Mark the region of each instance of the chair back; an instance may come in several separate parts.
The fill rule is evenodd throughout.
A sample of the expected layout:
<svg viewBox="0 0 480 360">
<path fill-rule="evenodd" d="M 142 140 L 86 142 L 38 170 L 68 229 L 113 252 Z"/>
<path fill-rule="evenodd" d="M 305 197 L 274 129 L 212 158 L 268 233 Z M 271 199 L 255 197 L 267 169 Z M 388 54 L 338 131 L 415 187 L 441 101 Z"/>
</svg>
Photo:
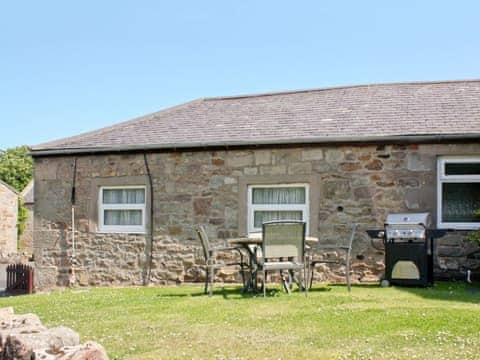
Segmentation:
<svg viewBox="0 0 480 360">
<path fill-rule="evenodd" d="M 205 260 L 208 260 L 209 258 L 210 243 L 209 242 L 208 236 L 205 229 L 203 225 L 198 225 L 194 227 L 194 229 L 198 236 L 200 240 L 205 258 Z"/>
<path fill-rule="evenodd" d="M 274 258 L 295 257 L 299 259 L 303 259 L 305 250 L 305 234 L 306 226 L 305 222 L 285 220 L 286 221 L 277 221 L 265 222 L 262 227 L 263 236 L 262 249 L 263 255 L 265 259 L 270 258 Z"/>
</svg>

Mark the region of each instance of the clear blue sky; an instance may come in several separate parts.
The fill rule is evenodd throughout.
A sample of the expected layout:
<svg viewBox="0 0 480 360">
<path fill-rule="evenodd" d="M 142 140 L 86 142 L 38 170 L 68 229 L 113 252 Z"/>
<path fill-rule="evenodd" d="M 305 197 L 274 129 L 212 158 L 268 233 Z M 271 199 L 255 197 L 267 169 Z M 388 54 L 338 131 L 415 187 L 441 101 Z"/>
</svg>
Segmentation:
<svg viewBox="0 0 480 360">
<path fill-rule="evenodd" d="M 22 144 L 32 145 L 102 127 L 200 97 L 379 82 L 480 78 L 480 2 L 476 1 L 243 1 L 64 1 L 47 1 L 3 1 L 0 8 L 0 149 Z"/>
</svg>

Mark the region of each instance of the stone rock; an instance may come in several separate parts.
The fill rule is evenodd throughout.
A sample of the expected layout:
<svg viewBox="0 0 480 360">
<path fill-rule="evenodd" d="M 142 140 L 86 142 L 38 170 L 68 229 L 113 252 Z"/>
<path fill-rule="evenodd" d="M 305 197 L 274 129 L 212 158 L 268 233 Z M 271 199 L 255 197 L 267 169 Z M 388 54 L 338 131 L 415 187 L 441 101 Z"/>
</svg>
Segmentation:
<svg viewBox="0 0 480 360">
<path fill-rule="evenodd" d="M 360 278 L 360 282 L 365 283 L 379 283 L 380 281 L 380 277 L 376 275 L 370 274 L 368 275 L 363 276 Z"/>
<path fill-rule="evenodd" d="M 359 170 L 361 169 L 361 164 L 358 162 L 343 162 L 345 163 L 341 163 L 340 166 L 343 171 L 349 172 Z"/>
<path fill-rule="evenodd" d="M 4 359 L 25 360 L 35 359 L 34 351 L 37 349 L 47 349 L 54 353 L 58 353 L 62 347 L 69 346 L 75 346 L 80 344 L 79 335 L 72 330 L 64 327 L 58 327 L 38 333 L 22 334 L 13 334 L 8 336 L 6 341 L 3 355 Z"/>
<path fill-rule="evenodd" d="M 365 187 L 361 187 L 354 189 L 354 194 L 356 199 L 371 199 L 375 193 L 375 189 L 370 187 L 364 186 Z"/>
<path fill-rule="evenodd" d="M 210 210 L 212 203 L 212 198 L 195 198 L 193 201 L 193 206 L 195 215 L 207 215 L 209 210 Z"/>
<path fill-rule="evenodd" d="M 437 256 L 444 257 L 459 257 L 466 256 L 466 253 L 464 248 L 459 246 L 437 246 L 436 251 Z"/>
<path fill-rule="evenodd" d="M 371 161 L 366 165 L 365 166 L 366 169 L 374 171 L 382 170 L 383 166 L 383 165 L 382 161 L 378 160 L 379 159 L 375 159 Z"/>
<path fill-rule="evenodd" d="M 43 332 L 47 330 L 47 328 L 40 324 L 41 325 L 28 325 L 12 327 L 3 327 L 0 331 L 0 351 L 4 350 L 8 336 L 22 334 L 35 334 Z"/>
<path fill-rule="evenodd" d="M 260 173 L 263 175 L 285 175 L 287 171 L 287 169 L 286 165 L 277 165 L 275 166 L 261 166 L 260 169 Z"/>
<path fill-rule="evenodd" d="M 339 180 L 329 181 L 325 182 L 324 186 L 325 188 L 325 197 L 328 199 L 334 199 L 339 198 L 343 199 L 351 197 L 350 196 L 350 184 L 348 180 L 340 179 Z"/>
<path fill-rule="evenodd" d="M 253 153 L 247 152 L 243 153 L 237 153 L 236 155 L 230 156 L 227 159 L 227 165 L 228 167 L 237 168 L 249 166 L 252 166 L 254 163 L 254 158 Z"/>
<path fill-rule="evenodd" d="M 10 320 L 13 315 L 14 315 L 14 311 L 13 307 L 3 307 L 5 308 L 0 308 L 0 322 L 2 322 L 5 320 Z"/>
<path fill-rule="evenodd" d="M 38 316 L 34 314 L 28 314 L 14 315 L 8 316 L 8 312 L 6 312 L 3 317 L 0 321 L 0 329 L 7 329 L 18 328 L 28 326 L 41 326 L 42 324 Z"/>
<path fill-rule="evenodd" d="M 225 162 L 223 159 L 219 158 L 213 158 L 212 160 L 212 164 L 216 166 L 223 166 Z"/>
<path fill-rule="evenodd" d="M 407 169 L 413 171 L 425 171 L 434 169 L 436 161 L 435 162 L 435 157 L 430 155 L 421 155 L 417 153 L 409 153 L 407 157 Z"/>
<path fill-rule="evenodd" d="M 244 168 L 244 174 L 247 175 L 257 175 L 258 171 L 258 168 L 254 167 L 248 167 Z"/>
<path fill-rule="evenodd" d="M 338 162 L 342 160 L 344 156 L 344 155 L 343 151 L 339 150 L 327 150 L 325 156 L 326 161 L 329 162 Z"/>
<path fill-rule="evenodd" d="M 303 163 L 293 163 L 288 166 L 288 174 L 294 175 L 297 174 L 310 174 L 312 170 L 312 166 L 310 162 L 307 162 Z"/>
<path fill-rule="evenodd" d="M 270 150 L 257 150 L 259 151 L 255 151 L 255 164 L 258 165 L 268 165 L 272 163 L 272 159 L 271 152 Z"/>
<path fill-rule="evenodd" d="M 61 349 L 54 353 L 49 349 L 45 349 L 35 350 L 34 354 L 36 359 L 47 360 L 109 360 L 108 356 L 104 348 L 100 344 L 93 342 L 88 342 L 82 345 L 70 347 L 65 347 Z"/>
<path fill-rule="evenodd" d="M 57 266 L 44 266 L 36 265 L 35 268 L 34 285 L 36 290 L 51 289 L 56 286 L 57 282 L 58 270 Z"/>
<path fill-rule="evenodd" d="M 363 154 L 361 155 L 357 158 L 361 161 L 367 161 L 371 159 L 371 155 L 369 154 Z"/>
<path fill-rule="evenodd" d="M 310 149 L 302 151 L 302 160 L 305 161 L 318 160 L 322 160 L 323 158 L 323 150 L 321 149 Z"/>
<path fill-rule="evenodd" d="M 417 187 L 419 186 L 419 182 L 418 179 L 414 178 L 400 178 L 398 181 L 399 185 L 403 187 Z"/>
</svg>

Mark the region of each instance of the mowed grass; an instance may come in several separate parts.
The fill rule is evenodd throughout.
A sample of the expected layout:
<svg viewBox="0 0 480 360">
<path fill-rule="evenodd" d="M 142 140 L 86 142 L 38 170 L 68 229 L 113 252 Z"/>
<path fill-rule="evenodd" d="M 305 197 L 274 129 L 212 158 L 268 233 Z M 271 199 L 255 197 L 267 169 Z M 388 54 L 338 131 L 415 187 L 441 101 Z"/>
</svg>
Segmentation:
<svg viewBox="0 0 480 360">
<path fill-rule="evenodd" d="M 344 286 L 315 287 L 306 299 L 303 293 L 295 292 L 289 296 L 280 291 L 280 287 L 270 286 L 268 298 L 240 295 L 240 287 L 217 287 L 214 297 L 203 296 L 201 286 L 133 288 L 91 288 L 0 299 L 0 306 L 14 306 L 16 313 L 37 313 L 44 323 L 50 327 L 62 325 L 70 327 L 80 333 L 83 341 L 94 340 L 104 345 L 112 359 L 303 359 L 337 358 L 342 359 L 480 359 L 480 287 L 459 283 L 439 283 L 433 288 L 420 289 L 368 286 L 355 286 L 350 294 Z"/>
</svg>

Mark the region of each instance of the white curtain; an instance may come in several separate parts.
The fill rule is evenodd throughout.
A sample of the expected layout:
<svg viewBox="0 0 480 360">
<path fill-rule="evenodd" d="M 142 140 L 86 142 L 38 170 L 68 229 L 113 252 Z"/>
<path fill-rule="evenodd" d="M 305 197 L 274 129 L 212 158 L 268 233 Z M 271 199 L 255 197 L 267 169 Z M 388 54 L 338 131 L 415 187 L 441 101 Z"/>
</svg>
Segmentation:
<svg viewBox="0 0 480 360">
<path fill-rule="evenodd" d="M 142 210 L 104 210 L 104 225 L 142 225 Z"/>
<path fill-rule="evenodd" d="M 305 204 L 306 199 L 305 192 L 305 187 L 274 187 L 272 188 L 253 188 L 252 193 L 252 200 L 253 204 Z"/>
<path fill-rule="evenodd" d="M 254 211 L 254 228 L 261 228 L 263 223 L 265 222 L 279 220 L 302 220 L 302 211 Z"/>
<path fill-rule="evenodd" d="M 145 189 L 103 189 L 103 204 L 141 204 L 145 203 Z"/>
</svg>

